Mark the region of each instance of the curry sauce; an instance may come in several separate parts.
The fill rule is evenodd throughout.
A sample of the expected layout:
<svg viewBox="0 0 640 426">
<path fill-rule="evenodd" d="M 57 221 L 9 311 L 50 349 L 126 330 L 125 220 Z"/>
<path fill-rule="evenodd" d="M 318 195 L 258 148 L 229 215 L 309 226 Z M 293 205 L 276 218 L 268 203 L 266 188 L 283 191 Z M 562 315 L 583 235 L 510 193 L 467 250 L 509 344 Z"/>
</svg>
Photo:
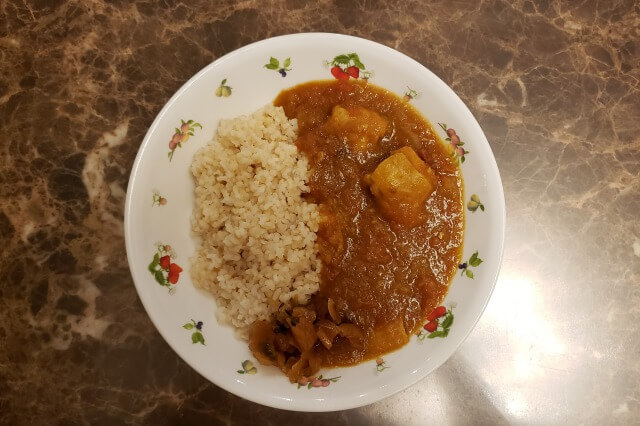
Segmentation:
<svg viewBox="0 0 640 426">
<path fill-rule="evenodd" d="M 282 106 L 288 117 L 297 119 L 299 130 L 296 146 L 309 160 L 311 171 L 308 200 L 320 206 L 321 224 L 317 234 L 319 255 L 322 261 L 320 290 L 310 305 L 279 314 L 272 322 L 254 326 L 251 348 L 260 362 L 279 365 L 293 381 L 323 366 L 346 366 L 379 356 L 404 345 L 423 323 L 426 317 L 443 299 L 460 260 L 464 228 L 463 185 L 457 160 L 438 139 L 428 122 L 406 101 L 390 92 L 366 82 L 318 81 L 303 84 L 284 91 L 274 101 L 275 106 Z M 313 337 L 301 336 L 308 331 Z"/>
</svg>

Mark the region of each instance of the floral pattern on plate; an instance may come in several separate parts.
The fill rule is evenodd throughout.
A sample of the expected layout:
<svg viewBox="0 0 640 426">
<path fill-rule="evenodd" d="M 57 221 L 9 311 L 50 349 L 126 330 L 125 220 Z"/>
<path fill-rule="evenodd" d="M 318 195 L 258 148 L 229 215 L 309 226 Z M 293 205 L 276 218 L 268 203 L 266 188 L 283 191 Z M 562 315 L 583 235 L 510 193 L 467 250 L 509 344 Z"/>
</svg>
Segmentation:
<svg viewBox="0 0 640 426">
<path fill-rule="evenodd" d="M 407 89 L 404 93 L 403 96 L 403 100 L 407 102 L 417 97 L 418 96 L 418 92 L 408 86 L 407 85 Z"/>
<path fill-rule="evenodd" d="M 340 376 L 329 378 L 323 378 L 323 374 L 318 376 L 303 377 L 297 382 L 298 389 L 305 386 L 307 387 L 307 389 L 322 387 L 326 387 L 333 383 L 338 381 L 342 377 Z"/>
<path fill-rule="evenodd" d="M 187 330 L 194 330 L 191 336 L 192 344 L 200 343 L 201 345 L 205 345 L 205 340 L 203 335 L 201 331 L 203 326 L 203 322 L 199 321 L 197 322 L 192 319 L 191 318 L 191 322 L 185 323 L 182 327 Z"/>
<path fill-rule="evenodd" d="M 158 243 L 156 244 L 157 250 L 153 257 L 151 262 L 148 266 L 148 269 L 158 284 L 169 289 L 169 294 L 174 294 L 176 289 L 171 286 L 177 284 L 179 279 L 180 274 L 183 270 L 180 266 L 173 261 L 176 257 L 175 253 L 170 245 Z"/>
<path fill-rule="evenodd" d="M 258 371 L 256 367 L 254 366 L 253 362 L 249 360 L 246 360 L 241 363 L 242 369 L 237 371 L 238 374 L 248 374 L 252 375 L 257 373 Z"/>
<path fill-rule="evenodd" d="M 376 360 L 376 370 L 377 372 L 381 372 L 390 367 L 387 363 L 382 357 L 378 357 Z"/>
<path fill-rule="evenodd" d="M 283 78 L 287 76 L 287 72 L 292 70 L 291 66 L 291 60 L 288 56 L 283 62 L 281 66 L 279 59 L 274 57 L 270 57 L 269 62 L 263 66 L 264 68 L 277 71 Z"/>
<path fill-rule="evenodd" d="M 159 194 L 158 192 L 154 192 L 152 195 L 152 206 L 163 206 L 167 204 L 167 199 Z"/>
<path fill-rule="evenodd" d="M 470 198 L 470 200 L 467 204 L 467 209 L 472 212 L 475 212 L 478 208 L 482 211 L 484 211 L 485 207 L 476 194 L 472 194 Z"/>
<path fill-rule="evenodd" d="M 449 128 L 445 123 L 438 123 L 447 135 L 446 141 L 449 142 L 449 148 L 453 157 L 461 163 L 464 163 L 466 154 L 470 152 L 463 148 L 465 144 L 459 137 L 456 132 L 453 128 Z"/>
<path fill-rule="evenodd" d="M 470 267 L 477 267 L 484 261 L 478 257 L 478 251 L 475 251 L 467 261 L 462 263 L 458 265 L 459 270 L 461 270 L 461 275 L 463 274 L 470 279 L 474 279 L 474 275 Z"/>
<path fill-rule="evenodd" d="M 426 323 L 417 335 L 419 341 L 422 341 L 426 338 L 432 339 L 438 337 L 442 338 L 447 337 L 454 320 L 453 309 L 455 306 L 452 304 L 448 310 L 445 306 L 438 306 L 428 315 Z"/>
<path fill-rule="evenodd" d="M 232 93 L 232 88 L 225 83 L 227 83 L 227 79 L 226 78 L 222 80 L 220 84 L 217 88 L 215 92 L 215 96 L 218 97 L 229 97 Z"/>
<path fill-rule="evenodd" d="M 190 119 L 186 121 L 181 119 L 181 124 L 179 128 L 175 128 L 175 131 L 169 143 L 169 148 L 170 150 L 167 154 L 170 162 L 173 157 L 174 153 L 177 148 L 182 147 L 182 144 L 186 143 L 190 137 L 190 136 L 194 136 L 195 129 L 198 128 L 202 129 L 202 125 Z"/>
<path fill-rule="evenodd" d="M 336 55 L 332 61 L 325 61 L 324 64 L 331 67 L 330 72 L 336 79 L 345 81 L 351 78 L 357 79 L 359 78 L 367 80 L 372 77 L 372 72 L 365 69 L 365 65 L 361 61 L 357 53 L 350 53 L 348 54 Z"/>
</svg>

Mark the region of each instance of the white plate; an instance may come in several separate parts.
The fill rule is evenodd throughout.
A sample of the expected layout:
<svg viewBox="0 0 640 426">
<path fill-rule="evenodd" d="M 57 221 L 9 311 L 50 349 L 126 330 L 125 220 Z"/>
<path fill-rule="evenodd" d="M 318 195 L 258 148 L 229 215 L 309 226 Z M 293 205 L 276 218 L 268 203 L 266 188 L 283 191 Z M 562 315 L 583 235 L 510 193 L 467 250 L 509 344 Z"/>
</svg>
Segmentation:
<svg viewBox="0 0 640 426">
<path fill-rule="evenodd" d="M 335 34 L 310 33 L 276 37 L 249 45 L 224 56 L 206 67 L 187 82 L 162 109 L 147 133 L 135 160 L 128 187 L 125 210 L 125 237 L 129 264 L 138 293 L 149 316 L 163 337 L 182 359 L 213 383 L 241 397 L 268 406 L 301 411 L 329 411 L 353 408 L 377 401 L 406 388 L 427 375 L 450 357 L 474 327 L 490 298 L 501 263 L 505 224 L 504 196 L 497 166 L 486 137 L 468 109 L 450 88 L 424 66 L 391 48 L 363 39 Z M 461 167 L 465 183 L 465 203 L 476 193 L 485 208 L 472 212 L 466 209 L 465 260 L 477 251 L 483 263 L 468 268 L 475 278 L 456 274 L 444 303 L 448 307 L 454 304 L 455 319 L 446 338 L 420 339 L 416 336 L 403 348 L 384 357 L 387 369 L 379 372 L 373 360 L 350 368 L 322 370 L 325 378 L 340 377 L 327 387 L 299 388 L 273 367 L 260 366 L 253 358 L 245 342 L 238 340 L 230 328 L 218 325 L 215 319 L 215 302 L 212 297 L 194 287 L 188 274 L 189 260 L 196 248 L 190 232 L 190 219 L 193 207 L 193 182 L 189 170 L 194 153 L 212 139 L 220 119 L 250 113 L 272 101 L 281 90 L 306 81 L 333 78 L 327 63 L 340 54 L 356 53 L 370 75 L 370 81 L 402 96 L 411 87 L 418 95 L 410 100 L 429 121 L 443 140 L 447 137 L 439 122 L 455 129 L 468 152 Z M 184 269 L 175 285 L 161 286 L 148 268 L 157 250 L 157 244 L 171 246 L 171 261 Z M 169 142 L 182 121 L 194 120 L 183 132 L 194 134 L 169 156 Z M 265 68 L 271 57 L 278 59 L 280 69 L 290 57 L 286 78 L 279 71 Z M 258 374 L 240 373 L 244 359 L 254 362 Z M 187 326 L 193 321 L 203 323 L 201 330 Z M 225 78 L 231 94 L 225 89 L 217 90 Z M 161 206 L 154 192 L 167 201 Z"/>
</svg>

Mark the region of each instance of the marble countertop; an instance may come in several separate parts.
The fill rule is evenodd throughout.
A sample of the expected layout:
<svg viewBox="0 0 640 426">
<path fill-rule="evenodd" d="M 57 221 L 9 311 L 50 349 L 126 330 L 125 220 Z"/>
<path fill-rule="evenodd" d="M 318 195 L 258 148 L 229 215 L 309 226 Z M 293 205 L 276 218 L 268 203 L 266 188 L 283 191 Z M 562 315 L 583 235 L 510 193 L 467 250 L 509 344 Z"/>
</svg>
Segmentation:
<svg viewBox="0 0 640 426">
<path fill-rule="evenodd" d="M 640 422 L 640 41 L 640 6 L 635 0 L 426 2 L 411 0 L 389 4 L 380 0 L 244 2 L 107 1 L 11 0 L 0 2 L 0 246 L 0 424 L 300 424 L 437 424 L 442 423 L 627 424 Z M 372 39 L 408 54 L 435 72 L 461 96 L 480 122 L 493 148 L 504 182 L 508 220 L 504 260 L 496 290 L 481 321 L 458 351 L 438 370 L 414 386 L 377 404 L 344 412 L 308 415 L 265 408 L 231 395 L 202 378 L 173 353 L 154 328 L 138 299 L 127 265 L 123 235 L 123 206 L 129 171 L 146 130 L 165 102 L 189 77 L 216 58 L 243 45 L 275 35 L 310 31 L 340 32 Z"/>
</svg>

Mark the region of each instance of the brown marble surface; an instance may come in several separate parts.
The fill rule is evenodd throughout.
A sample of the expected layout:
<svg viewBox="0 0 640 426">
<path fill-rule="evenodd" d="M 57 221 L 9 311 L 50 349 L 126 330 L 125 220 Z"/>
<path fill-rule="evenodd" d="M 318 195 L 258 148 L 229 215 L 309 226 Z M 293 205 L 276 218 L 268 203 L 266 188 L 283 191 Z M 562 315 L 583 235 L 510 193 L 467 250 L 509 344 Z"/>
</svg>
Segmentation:
<svg viewBox="0 0 640 426">
<path fill-rule="evenodd" d="M 0 424 L 299 424 L 437 424 L 442 423 L 627 424 L 640 422 L 640 4 L 635 0 L 533 1 L 327 1 L 235 2 L 4 0 L 0 2 L 0 293 Z M 420 383 L 380 403 L 347 412 L 308 415 L 266 408 L 245 401 L 204 380 L 174 354 L 152 326 L 139 301 L 127 267 L 122 226 L 125 189 L 134 156 L 150 123 L 175 90 L 199 69 L 224 54 L 246 44 L 275 35 L 308 31 L 325 31 L 357 35 L 389 45 L 419 60 L 452 86 L 476 115 L 494 150 L 504 183 L 508 216 L 505 259 L 493 299 L 475 331 L 448 362 Z"/>
</svg>

